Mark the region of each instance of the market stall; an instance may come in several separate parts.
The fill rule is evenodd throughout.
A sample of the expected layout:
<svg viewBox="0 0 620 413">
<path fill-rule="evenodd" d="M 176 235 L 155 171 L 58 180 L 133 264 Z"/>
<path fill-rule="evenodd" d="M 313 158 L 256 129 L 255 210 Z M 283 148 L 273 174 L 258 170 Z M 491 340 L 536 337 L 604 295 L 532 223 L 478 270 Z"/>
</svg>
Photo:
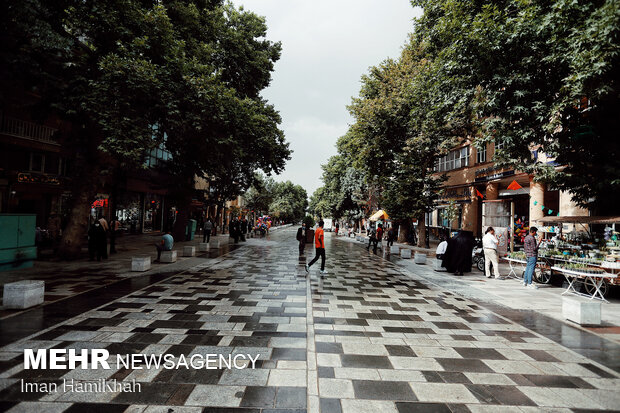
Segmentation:
<svg viewBox="0 0 620 413">
<path fill-rule="evenodd" d="M 546 233 L 539 252 L 539 257 L 550 268 L 550 274 L 556 273 L 561 274 L 565 277 L 568 283 L 568 287 L 564 294 L 576 294 L 604 300 L 611 286 L 620 284 L 619 276 L 620 268 L 620 233 L 615 229 L 620 222 L 620 217 L 572 216 L 564 217 L 546 217 L 541 220 L 546 225 L 557 226 L 557 233 Z M 571 224 L 575 226 L 570 232 L 564 234 L 563 229 L 566 224 Z"/>
</svg>

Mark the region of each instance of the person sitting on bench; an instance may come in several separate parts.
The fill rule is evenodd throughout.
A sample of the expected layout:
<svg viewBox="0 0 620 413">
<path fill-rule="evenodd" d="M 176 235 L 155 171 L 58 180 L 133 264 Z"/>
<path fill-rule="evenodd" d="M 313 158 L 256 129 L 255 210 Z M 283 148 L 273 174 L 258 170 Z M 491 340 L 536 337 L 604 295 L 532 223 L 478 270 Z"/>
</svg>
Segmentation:
<svg viewBox="0 0 620 413">
<path fill-rule="evenodd" d="M 169 230 L 162 237 L 162 239 L 160 243 L 155 245 L 157 249 L 157 258 L 156 262 L 159 262 L 161 257 L 161 252 L 164 251 L 171 251 L 173 247 L 174 240 Z"/>
</svg>

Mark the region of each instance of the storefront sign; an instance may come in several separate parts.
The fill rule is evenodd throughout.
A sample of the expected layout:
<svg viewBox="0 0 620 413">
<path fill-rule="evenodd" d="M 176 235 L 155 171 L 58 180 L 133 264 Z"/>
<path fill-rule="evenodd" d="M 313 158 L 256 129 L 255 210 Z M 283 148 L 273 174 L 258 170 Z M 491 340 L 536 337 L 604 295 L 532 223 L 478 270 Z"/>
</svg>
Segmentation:
<svg viewBox="0 0 620 413">
<path fill-rule="evenodd" d="M 16 180 L 20 183 L 36 183 L 43 184 L 60 185 L 60 182 L 58 176 L 54 175 L 39 174 L 31 173 L 19 173 Z"/>
<path fill-rule="evenodd" d="M 482 182 L 501 178 L 514 175 L 515 174 L 514 170 L 499 172 L 502 168 L 498 166 L 494 166 L 492 167 L 484 168 L 476 170 L 475 175 L 475 182 Z"/>
<path fill-rule="evenodd" d="M 445 188 L 440 196 L 441 201 L 454 200 L 471 200 L 471 191 L 470 187 L 463 187 L 461 188 Z"/>
<path fill-rule="evenodd" d="M 91 208 L 107 208 L 108 206 L 108 199 L 96 199 L 91 206 Z"/>
</svg>

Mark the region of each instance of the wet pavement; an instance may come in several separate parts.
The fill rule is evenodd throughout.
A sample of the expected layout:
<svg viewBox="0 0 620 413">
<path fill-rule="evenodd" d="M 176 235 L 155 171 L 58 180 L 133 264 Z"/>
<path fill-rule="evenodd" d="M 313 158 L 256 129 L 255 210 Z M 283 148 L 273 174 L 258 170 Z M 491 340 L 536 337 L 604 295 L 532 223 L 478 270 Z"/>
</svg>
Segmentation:
<svg viewBox="0 0 620 413">
<path fill-rule="evenodd" d="M 308 246 L 306 258 L 298 258 L 294 228 L 271 234 L 270 239 L 253 239 L 220 257 L 201 257 L 192 268 L 125 280 L 3 320 L 0 326 L 0 410 L 54 412 L 71 411 L 152 412 L 395 412 L 430 411 L 460 412 L 493 411 L 579 411 L 583 409 L 617 409 L 620 405 L 617 344 L 534 312 L 520 312 L 480 300 L 474 300 L 428 283 L 413 270 L 368 253 L 357 244 L 326 237 L 328 274 L 322 277 L 314 267 L 307 278 L 302 265 L 314 254 Z M 112 364 L 110 370 L 23 370 L 23 348 L 105 348 L 112 354 L 174 354 L 176 358 L 198 354 L 249 354 L 259 356 L 255 369 L 138 369 Z M 22 391 L 22 380 L 31 383 L 59 383 L 68 378 L 83 382 L 101 379 L 141 382 L 141 392 Z"/>
</svg>

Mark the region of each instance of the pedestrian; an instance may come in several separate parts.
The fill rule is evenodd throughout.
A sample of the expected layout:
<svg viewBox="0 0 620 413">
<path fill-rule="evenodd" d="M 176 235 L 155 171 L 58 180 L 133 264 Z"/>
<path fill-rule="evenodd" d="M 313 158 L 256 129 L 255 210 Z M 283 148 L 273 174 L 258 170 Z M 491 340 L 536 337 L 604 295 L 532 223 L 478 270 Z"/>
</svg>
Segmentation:
<svg viewBox="0 0 620 413">
<path fill-rule="evenodd" d="M 448 246 L 445 235 L 441 235 L 440 238 L 440 242 L 437 247 L 436 252 L 436 259 L 441 260 L 443 260 L 445 254 Z"/>
<path fill-rule="evenodd" d="M 239 240 L 239 229 L 240 231 L 239 224 L 237 218 L 230 220 L 229 227 L 229 236 L 233 238 L 235 244 L 237 244 Z"/>
<path fill-rule="evenodd" d="M 213 228 L 213 223 L 210 217 L 205 221 L 203 228 L 203 243 L 208 243 L 210 242 L 211 232 Z"/>
<path fill-rule="evenodd" d="M 369 228 L 368 227 L 367 232 L 369 235 L 369 242 L 367 248 L 367 250 L 369 250 L 371 245 L 373 245 L 376 241 L 376 230 L 373 228 Z"/>
<path fill-rule="evenodd" d="M 310 268 L 321 256 L 321 265 L 320 274 L 326 274 L 329 272 L 325 268 L 325 262 L 326 258 L 325 254 L 324 233 L 323 227 L 325 222 L 322 220 L 318 222 L 318 227 L 315 232 L 315 256 L 312 261 L 308 264 L 306 264 L 305 269 L 308 274 Z"/>
<path fill-rule="evenodd" d="M 499 272 L 498 255 L 498 247 L 499 241 L 495 235 L 495 231 L 493 227 L 488 227 L 482 240 L 485 262 L 485 274 L 487 278 L 491 278 L 491 274 L 490 265 L 492 265 L 494 274 L 496 279 L 502 279 Z"/>
<path fill-rule="evenodd" d="M 379 244 L 379 248 L 383 251 L 382 244 L 384 230 L 382 224 L 379 224 L 376 232 L 376 236 L 374 244 L 373 252 L 376 253 L 377 251 L 377 247 Z"/>
<path fill-rule="evenodd" d="M 442 266 L 446 267 L 449 272 L 453 272 L 455 275 L 462 276 L 464 272 L 470 272 L 472 264 L 472 253 L 475 243 L 473 233 L 469 231 L 460 230 L 456 236 L 448 240 L 448 245 L 444 257 Z"/>
<path fill-rule="evenodd" d="M 240 230 L 239 234 L 242 242 L 246 242 L 246 236 L 248 225 L 248 223 L 245 217 L 244 217 L 239 224 Z"/>
<path fill-rule="evenodd" d="M 300 256 L 304 255 L 304 253 L 306 242 L 307 231 L 306 224 L 302 222 L 302 226 L 298 229 L 296 239 L 298 240 L 299 244 L 299 254 Z"/>
<path fill-rule="evenodd" d="M 537 290 L 538 287 L 532 283 L 533 276 L 535 269 L 537 261 L 537 257 L 540 244 L 542 240 L 542 235 L 536 237 L 538 229 L 535 227 L 531 227 L 529 233 L 524 240 L 524 248 L 527 262 L 526 267 L 524 274 L 524 286 L 532 288 Z"/>
<path fill-rule="evenodd" d="M 338 222 L 336 222 L 335 227 L 335 232 L 336 236 L 338 236 L 339 230 L 340 227 Z"/>
<path fill-rule="evenodd" d="M 115 247 L 116 241 L 116 239 L 119 234 L 121 225 L 119 221 L 117 216 L 114 216 L 110 223 L 110 254 L 118 253 L 117 252 Z"/>
<path fill-rule="evenodd" d="M 393 227 L 389 227 L 387 234 L 387 248 L 389 248 L 394 245 L 393 244 L 396 237 L 396 232 Z"/>
<path fill-rule="evenodd" d="M 161 257 L 161 252 L 164 251 L 172 251 L 172 250 L 174 244 L 174 240 L 169 230 L 162 237 L 161 241 L 159 244 L 155 244 L 157 251 L 157 258 L 155 262 L 159 262 Z"/>
<path fill-rule="evenodd" d="M 99 222 L 100 221 L 96 221 L 91 224 L 88 233 L 88 242 L 89 258 L 92 262 L 96 256 L 97 261 L 101 261 L 103 257 L 103 252 L 105 252 L 105 231 Z M 101 248 L 103 244 L 104 248 Z M 102 239 L 104 240 L 102 243 Z"/>
<path fill-rule="evenodd" d="M 102 258 L 106 259 L 108 258 L 107 245 L 107 235 L 109 231 L 109 226 L 106 219 L 104 218 L 103 214 L 99 214 L 98 222 L 103 229 L 103 235 L 98 238 L 98 250 L 101 250 Z"/>
</svg>

